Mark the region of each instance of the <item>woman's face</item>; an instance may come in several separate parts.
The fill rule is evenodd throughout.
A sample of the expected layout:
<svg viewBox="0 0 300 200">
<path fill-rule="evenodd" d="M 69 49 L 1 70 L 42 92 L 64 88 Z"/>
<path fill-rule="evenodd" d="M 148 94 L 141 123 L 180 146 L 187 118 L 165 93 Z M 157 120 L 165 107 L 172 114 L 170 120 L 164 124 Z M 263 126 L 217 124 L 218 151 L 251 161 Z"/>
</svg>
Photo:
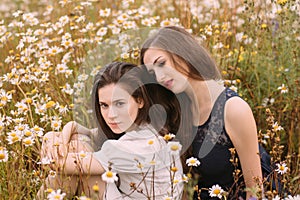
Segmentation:
<svg viewBox="0 0 300 200">
<path fill-rule="evenodd" d="M 98 90 L 99 101 L 100 107 L 100 111 L 106 123 L 114 133 L 119 134 L 128 131 L 133 127 L 140 108 L 142 108 L 144 104 L 142 100 L 138 102 L 125 90 L 117 84 L 111 84 L 103 87 Z"/>
<path fill-rule="evenodd" d="M 160 49 L 152 48 L 150 48 L 145 52 L 143 60 L 149 73 L 154 73 L 156 77 L 157 82 L 163 86 L 170 90 L 176 94 L 183 92 L 187 89 L 188 83 L 187 77 L 175 69 L 174 65 L 169 56 L 166 52 Z M 188 67 L 184 64 L 181 65 L 184 65 L 179 67 Z"/>
</svg>

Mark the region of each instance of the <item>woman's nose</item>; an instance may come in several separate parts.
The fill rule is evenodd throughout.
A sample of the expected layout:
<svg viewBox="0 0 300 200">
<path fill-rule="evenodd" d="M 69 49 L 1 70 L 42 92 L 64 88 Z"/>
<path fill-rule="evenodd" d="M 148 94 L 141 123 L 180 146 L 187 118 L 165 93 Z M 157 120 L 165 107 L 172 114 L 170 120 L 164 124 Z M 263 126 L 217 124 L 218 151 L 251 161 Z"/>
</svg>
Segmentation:
<svg viewBox="0 0 300 200">
<path fill-rule="evenodd" d="M 155 74 L 156 78 L 156 79 L 159 83 L 163 83 L 165 79 L 165 75 L 162 70 L 161 70 L 158 68 L 154 69 Z"/>
<path fill-rule="evenodd" d="M 117 115 L 117 113 L 115 109 L 116 108 L 110 107 L 108 111 L 108 117 L 111 118 L 115 118 Z"/>
</svg>

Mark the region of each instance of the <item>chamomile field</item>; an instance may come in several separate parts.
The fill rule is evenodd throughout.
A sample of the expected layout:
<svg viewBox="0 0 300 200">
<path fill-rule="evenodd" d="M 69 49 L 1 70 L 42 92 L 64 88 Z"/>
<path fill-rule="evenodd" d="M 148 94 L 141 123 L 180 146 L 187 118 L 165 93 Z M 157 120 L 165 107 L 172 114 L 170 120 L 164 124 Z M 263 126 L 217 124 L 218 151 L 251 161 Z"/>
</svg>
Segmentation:
<svg viewBox="0 0 300 200">
<path fill-rule="evenodd" d="M 33 199 L 48 175 L 55 176 L 56 172 L 42 162 L 39 154 L 44 134 L 50 131 L 60 132 L 67 122 L 74 120 L 90 128 L 94 125 L 89 121 L 92 114 L 87 100 L 90 93 L 89 80 L 93 78 L 97 70 L 113 60 L 120 60 L 138 64 L 141 45 L 151 32 L 163 26 L 175 25 L 183 27 L 197 38 L 211 53 L 220 69 L 224 80 L 223 84 L 236 91 L 251 106 L 257 125 L 259 142 L 270 153 L 273 170 L 271 176 L 279 178 L 281 187 L 287 192 L 279 194 L 279 190 L 272 190 L 270 185 L 265 185 L 264 198 L 259 188 L 247 188 L 257 194 L 257 199 L 300 199 L 299 151 L 300 137 L 300 0 L 294 0 L 214 0 L 116 0 L 1 0 L 0 5 L 0 181 L 0 199 Z M 59 189 L 45 188 L 46 199 L 67 199 L 64 188 Z M 185 190 L 191 194 L 195 189 L 196 177 L 188 174 L 181 181 L 186 182 Z M 226 190 L 215 187 L 207 189 L 221 199 L 226 199 Z M 73 199 L 88 199 L 84 193 L 78 195 Z M 198 162 L 189 160 L 191 166 Z M 94 188 L 95 194 L 98 188 Z"/>
</svg>

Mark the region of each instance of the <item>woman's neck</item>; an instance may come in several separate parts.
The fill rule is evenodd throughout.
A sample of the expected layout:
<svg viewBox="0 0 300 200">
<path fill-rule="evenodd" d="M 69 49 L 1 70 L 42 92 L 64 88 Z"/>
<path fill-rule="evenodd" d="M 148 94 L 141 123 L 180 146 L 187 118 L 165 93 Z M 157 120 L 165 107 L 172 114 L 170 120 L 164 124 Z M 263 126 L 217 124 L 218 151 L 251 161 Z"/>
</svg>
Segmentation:
<svg viewBox="0 0 300 200">
<path fill-rule="evenodd" d="M 220 94 L 224 89 L 224 88 L 223 84 L 215 80 L 211 80 L 201 81 L 193 79 L 189 80 L 190 85 L 189 89 L 186 90 L 187 95 L 188 95 L 192 102 L 192 108 L 194 123 L 194 125 L 200 125 L 204 123 L 208 118 L 214 104 L 214 103 Z"/>
</svg>

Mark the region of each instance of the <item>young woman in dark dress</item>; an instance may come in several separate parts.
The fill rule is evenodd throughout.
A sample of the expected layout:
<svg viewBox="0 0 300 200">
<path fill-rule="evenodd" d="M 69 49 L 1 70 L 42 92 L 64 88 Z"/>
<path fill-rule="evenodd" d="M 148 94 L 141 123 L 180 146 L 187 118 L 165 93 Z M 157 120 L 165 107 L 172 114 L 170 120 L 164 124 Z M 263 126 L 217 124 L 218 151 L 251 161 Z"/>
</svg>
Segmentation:
<svg viewBox="0 0 300 200">
<path fill-rule="evenodd" d="M 262 181 L 261 167 L 258 147 L 257 130 L 255 121 L 251 110 L 248 104 L 233 91 L 223 86 L 218 68 L 211 57 L 192 35 L 187 32 L 182 28 L 176 27 L 163 27 L 155 35 L 146 40 L 141 50 L 141 62 L 146 69 L 156 78 L 157 82 L 178 95 L 182 106 L 188 105 L 184 100 L 191 103 L 185 114 L 182 115 L 181 129 L 186 129 L 185 134 L 180 136 L 186 150 L 192 147 L 192 155 L 200 160 L 200 165 L 195 169 L 200 175 L 198 185 L 199 193 L 194 196 L 195 200 L 199 194 L 202 199 L 215 199 L 214 195 L 210 194 L 208 189 L 217 184 L 227 193 L 227 199 L 250 198 L 253 194 L 250 192 L 245 192 L 245 188 L 252 188 L 256 186 L 258 180 Z M 235 167 L 230 160 L 233 151 L 233 147 L 236 150 L 238 159 Z M 235 169 L 240 170 L 239 178 L 235 179 L 233 175 Z M 192 113 L 192 120 L 187 118 L 189 113 Z"/>
</svg>

